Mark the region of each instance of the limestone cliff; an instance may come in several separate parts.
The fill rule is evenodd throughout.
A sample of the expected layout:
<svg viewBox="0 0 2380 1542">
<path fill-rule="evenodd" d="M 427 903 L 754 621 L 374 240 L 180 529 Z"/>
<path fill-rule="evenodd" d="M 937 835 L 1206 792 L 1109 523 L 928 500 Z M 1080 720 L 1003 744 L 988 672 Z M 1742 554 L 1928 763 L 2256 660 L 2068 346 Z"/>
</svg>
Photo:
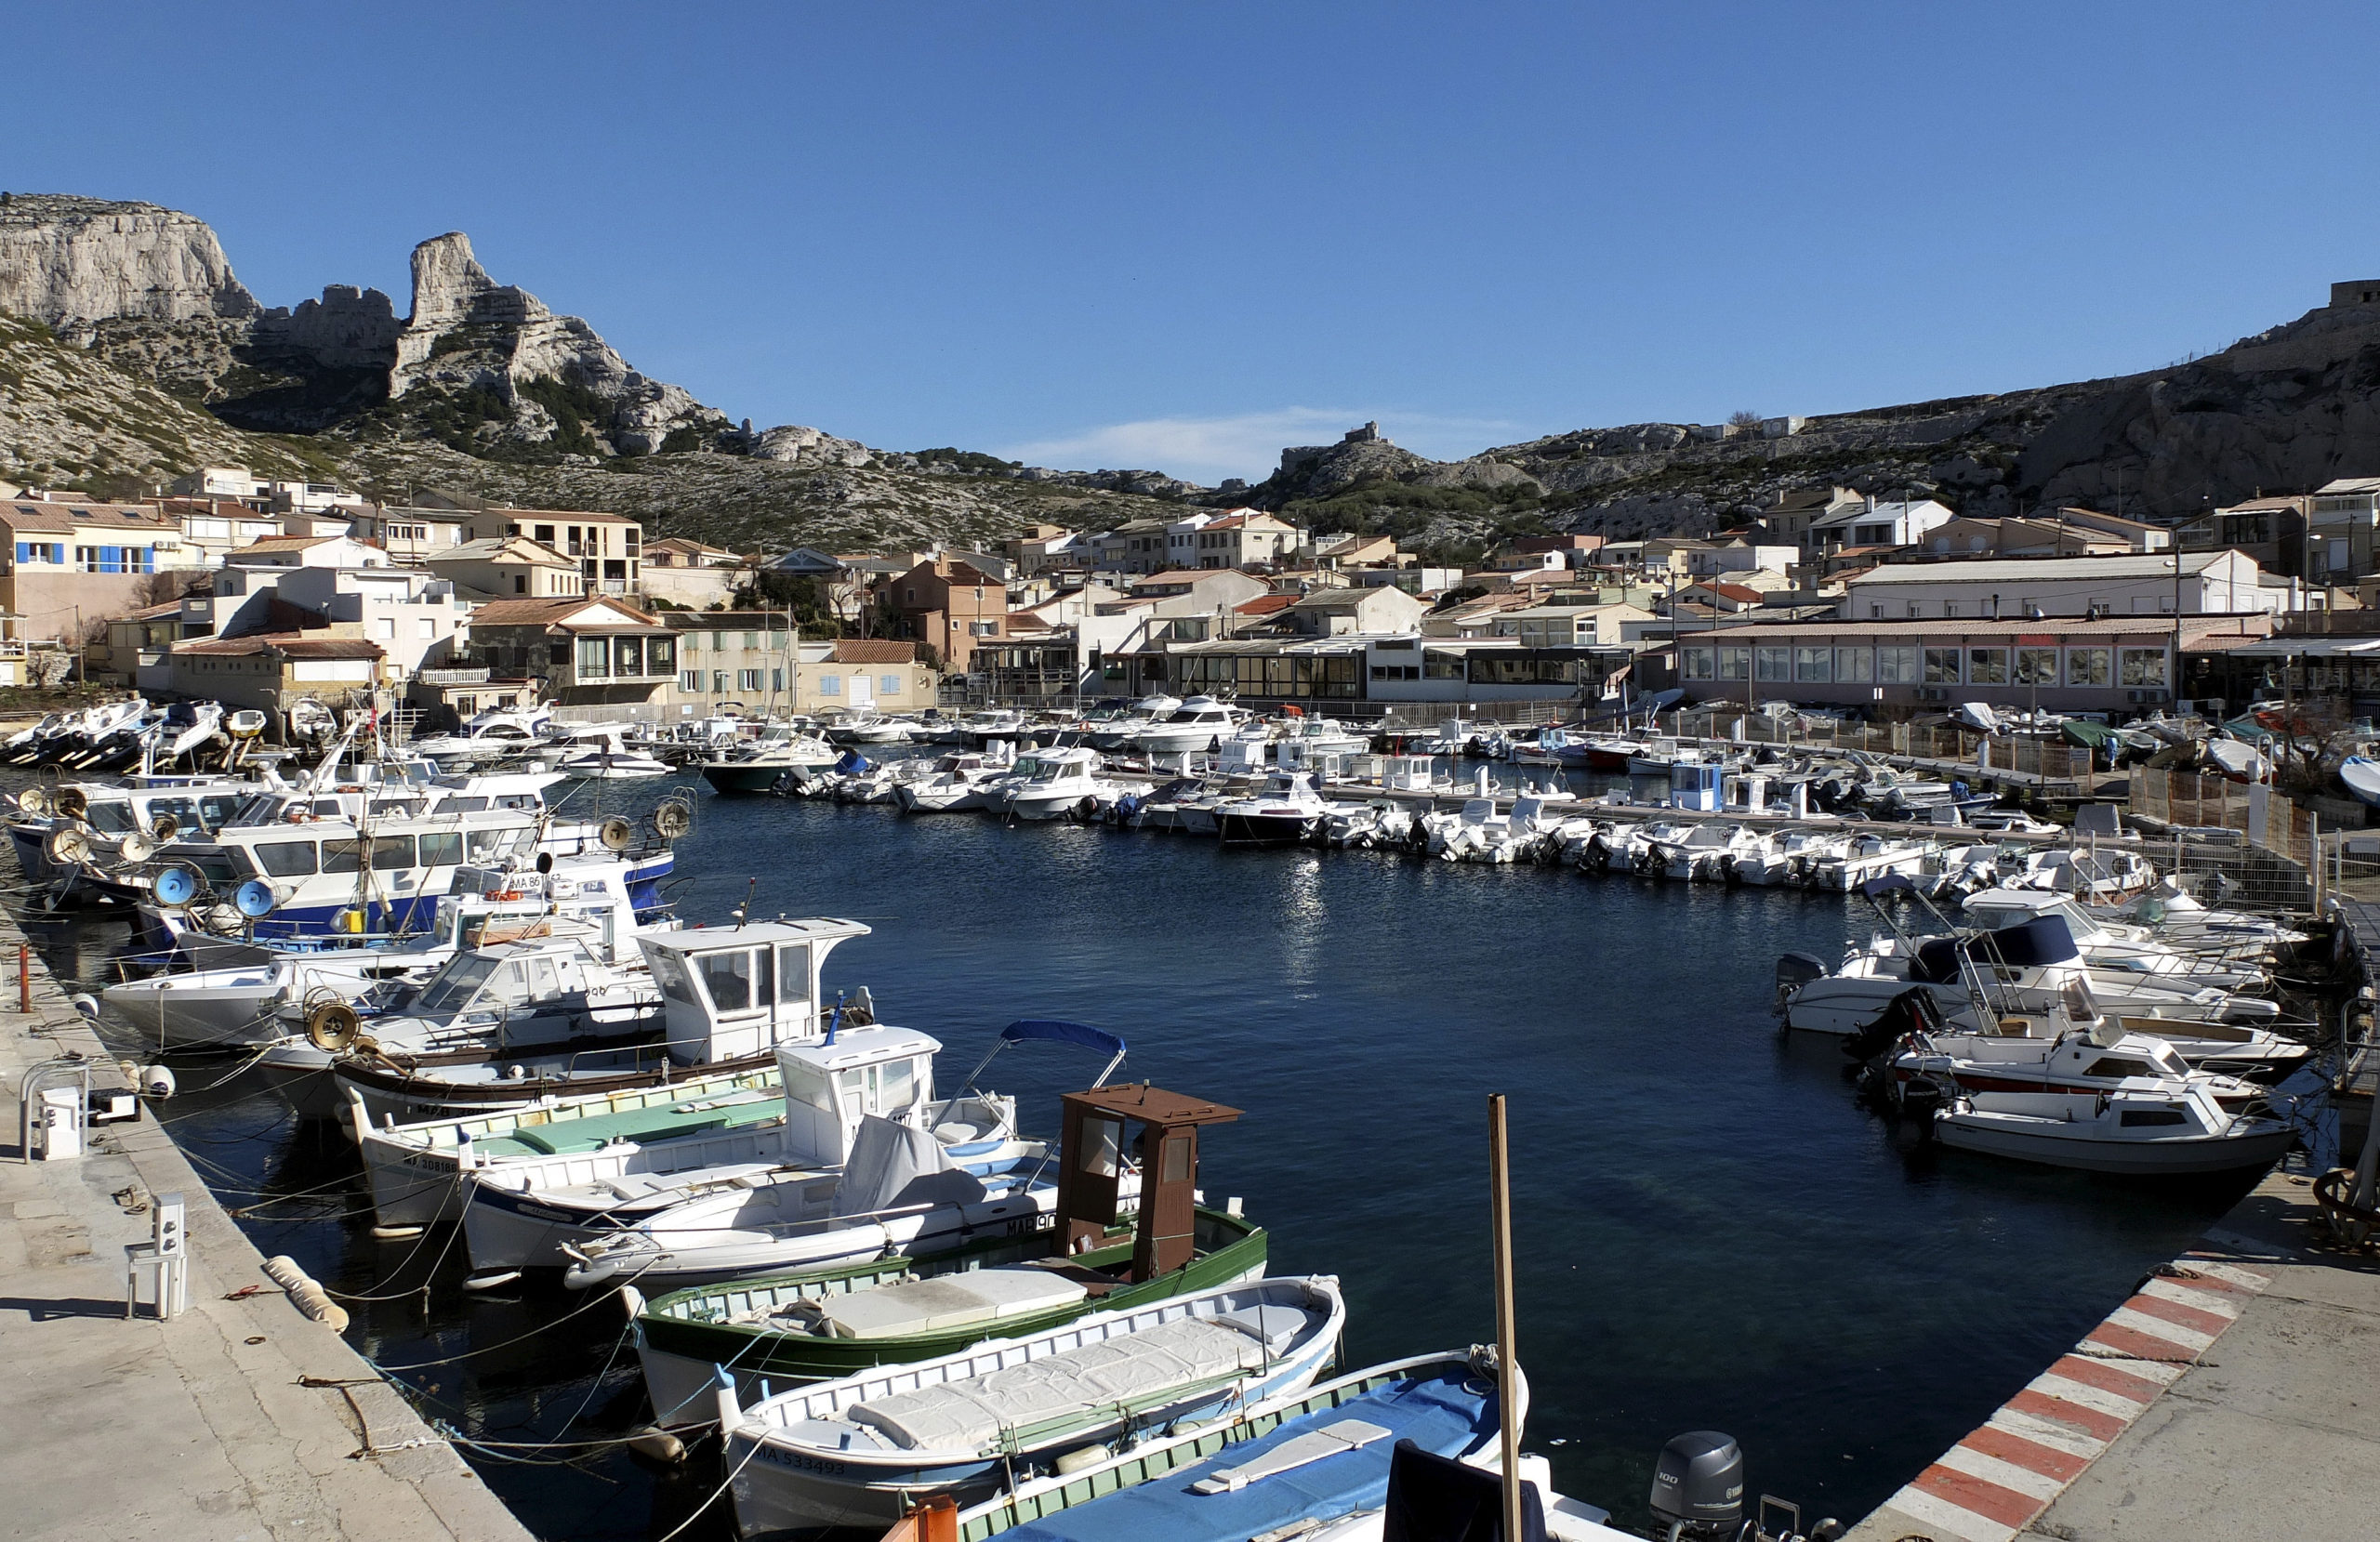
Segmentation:
<svg viewBox="0 0 2380 1542">
<path fill-rule="evenodd" d="M 211 227 L 191 216 L 144 203 L 121 203 L 61 194 L 0 193 L 0 310 L 38 321 L 73 341 L 95 323 L 117 318 L 165 322 L 253 317 L 261 309 L 236 279 Z"/>
</svg>

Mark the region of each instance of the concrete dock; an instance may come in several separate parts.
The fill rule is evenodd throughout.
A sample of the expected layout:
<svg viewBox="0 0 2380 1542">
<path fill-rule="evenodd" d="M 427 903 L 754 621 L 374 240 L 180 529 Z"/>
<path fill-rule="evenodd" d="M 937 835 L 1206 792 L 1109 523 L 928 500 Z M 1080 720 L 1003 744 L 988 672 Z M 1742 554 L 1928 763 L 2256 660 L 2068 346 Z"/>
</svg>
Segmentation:
<svg viewBox="0 0 2380 1542">
<path fill-rule="evenodd" d="M 93 1150 L 77 1161 L 19 1162 L 17 1093 L 28 1067 L 76 1052 L 100 1064 L 94 1085 L 116 1085 L 114 1062 L 34 956 L 31 1013 L 20 1012 L 16 980 L 0 982 L 0 1533 L 7 1538 L 273 1542 L 524 1542 L 530 1535 L 441 1437 L 333 1331 L 305 1318 L 260 1272 L 261 1257 L 219 1206 L 154 1116 L 172 1117 L 172 1102 L 151 1103 L 138 1122 L 93 1126 Z M 188 1310 L 171 1321 L 126 1320 L 125 1245 L 151 1239 L 152 1195 L 176 1193 L 187 1203 Z M 12 973 L 23 934 L 0 915 L 0 964 Z"/>
<path fill-rule="evenodd" d="M 2274 1172 L 2205 1235 L 2200 1245 L 2151 1274 L 2104 1323 L 1848 1534 L 1851 1542 L 2006 1542 L 2022 1535 L 2070 1542 L 2177 1542 L 2184 1538 L 2268 1536 L 2300 1542 L 2366 1542 L 2380 1527 L 2380 1255 L 2339 1249 L 2329 1241 L 2305 1173 Z"/>
</svg>

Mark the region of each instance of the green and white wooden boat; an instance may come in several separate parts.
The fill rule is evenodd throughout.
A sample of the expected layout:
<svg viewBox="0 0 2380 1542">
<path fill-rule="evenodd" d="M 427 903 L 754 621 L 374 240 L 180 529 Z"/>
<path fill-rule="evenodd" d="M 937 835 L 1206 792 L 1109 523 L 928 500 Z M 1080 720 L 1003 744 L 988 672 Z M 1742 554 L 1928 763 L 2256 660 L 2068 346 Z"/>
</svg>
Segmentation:
<svg viewBox="0 0 2380 1542">
<path fill-rule="evenodd" d="M 934 1257 L 880 1259 L 682 1290 L 645 1302 L 632 1286 L 625 1290 L 656 1424 L 672 1429 L 707 1424 L 715 1417 L 717 1374 L 723 1366 L 743 1398 L 759 1400 L 764 1384 L 778 1387 L 948 1355 L 987 1339 L 1036 1334 L 1089 1312 L 1135 1308 L 1175 1296 L 1263 1277 L 1269 1246 L 1266 1232 L 1238 1215 L 1200 1206 L 1196 1212 L 1193 1255 L 1181 1266 L 1139 1281 L 1131 1278 L 1136 1242 L 1130 1228 L 1111 1226 L 1096 1246 L 1066 1257 L 1051 1256 L 1051 1233 L 987 1237 Z"/>
</svg>

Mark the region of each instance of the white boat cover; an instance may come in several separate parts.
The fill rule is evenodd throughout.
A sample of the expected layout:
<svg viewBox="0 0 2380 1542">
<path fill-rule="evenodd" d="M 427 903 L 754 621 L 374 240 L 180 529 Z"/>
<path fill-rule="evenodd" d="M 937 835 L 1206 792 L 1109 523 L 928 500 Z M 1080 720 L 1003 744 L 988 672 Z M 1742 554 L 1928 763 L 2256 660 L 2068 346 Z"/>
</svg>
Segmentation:
<svg viewBox="0 0 2380 1542">
<path fill-rule="evenodd" d="M 1263 1347 L 1245 1333 L 1214 1321 L 1185 1317 L 962 1380 L 919 1388 L 853 1405 L 843 1413 L 850 1421 L 874 1430 L 901 1449 L 979 1453 L 997 1449 L 1003 1430 L 1058 1420 L 1080 1420 L 1122 1403 L 1152 1400 L 1177 1389 L 1264 1368 L 1269 1357 Z"/>
<path fill-rule="evenodd" d="M 987 1193 L 981 1181 L 954 1164 L 932 1133 L 870 1114 L 862 1119 L 829 1212 L 839 1219 L 914 1205 L 967 1205 L 983 1201 Z"/>
<path fill-rule="evenodd" d="M 1043 1269 L 1020 1267 L 987 1269 L 904 1283 L 823 1298 L 808 1298 L 791 1304 L 779 1314 L 812 1332 L 843 1339 L 910 1335 L 991 1322 L 1080 1303 L 1089 1295 L 1085 1286 Z"/>
</svg>

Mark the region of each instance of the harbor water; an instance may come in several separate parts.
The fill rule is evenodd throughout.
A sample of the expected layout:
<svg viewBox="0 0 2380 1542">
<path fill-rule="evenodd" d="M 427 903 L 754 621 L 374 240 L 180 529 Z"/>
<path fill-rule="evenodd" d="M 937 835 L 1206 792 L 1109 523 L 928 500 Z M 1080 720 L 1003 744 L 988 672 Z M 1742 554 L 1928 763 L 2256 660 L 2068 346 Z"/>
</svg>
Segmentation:
<svg viewBox="0 0 2380 1542">
<path fill-rule="evenodd" d="M 826 985 L 872 990 L 880 1018 L 942 1040 L 941 1084 L 949 1090 L 1011 1020 L 1051 1016 L 1114 1030 L 1131 1047 L 1119 1074 L 1244 1109 L 1201 1144 L 1209 1202 L 1236 1195 L 1272 1233 L 1272 1272 L 1337 1273 L 1350 1299 L 1349 1364 L 1491 1339 L 1485 1095 L 1512 1095 L 1519 1352 L 1534 1394 L 1527 1443 L 1552 1457 L 1557 1484 L 1640 1530 L 1654 1455 L 1673 1433 L 1715 1427 L 1743 1442 L 1751 1483 L 1820 1514 L 1858 1517 L 1989 1413 L 2241 1194 L 2249 1180 L 2174 1189 L 1998 1163 L 1921 1146 L 1857 1101 L 1835 1043 L 1782 1039 L 1770 1009 L 1772 960 L 1789 949 L 1831 957 L 1871 921 L 1837 894 L 1587 878 L 1563 867 L 1453 865 L 1384 852 L 1226 850 L 1209 840 L 1056 824 L 1009 827 L 972 814 L 904 820 L 887 809 L 696 793 L 698 824 L 679 845 L 672 897 L 688 920 L 722 924 L 749 893 L 753 916 L 848 916 L 875 929 L 833 955 Z M 541 1281 L 472 1296 L 453 1232 L 380 1241 L 348 1144 L 334 1132 L 300 1130 L 248 1080 L 193 1062 L 162 1115 L 266 1254 L 288 1253 L 347 1300 L 352 1342 L 408 1385 L 533 1530 L 549 1538 L 656 1538 L 683 1523 L 721 1480 L 708 1456 L 660 1470 L 609 1444 L 641 1420 L 640 1383 L 615 1297 L 579 1298 Z M 987 1082 L 1021 1095 L 1028 1132 L 1055 1135 L 1055 1096 L 1097 1074 L 1089 1055 L 1036 1045 L 1003 1055 Z M 42 928 L 61 975 L 107 981 L 123 927 L 77 921 Z M 606 788 L 603 811 L 637 811 L 681 782 Z M 683 1535 L 731 1535 L 723 1503 Z"/>
</svg>

